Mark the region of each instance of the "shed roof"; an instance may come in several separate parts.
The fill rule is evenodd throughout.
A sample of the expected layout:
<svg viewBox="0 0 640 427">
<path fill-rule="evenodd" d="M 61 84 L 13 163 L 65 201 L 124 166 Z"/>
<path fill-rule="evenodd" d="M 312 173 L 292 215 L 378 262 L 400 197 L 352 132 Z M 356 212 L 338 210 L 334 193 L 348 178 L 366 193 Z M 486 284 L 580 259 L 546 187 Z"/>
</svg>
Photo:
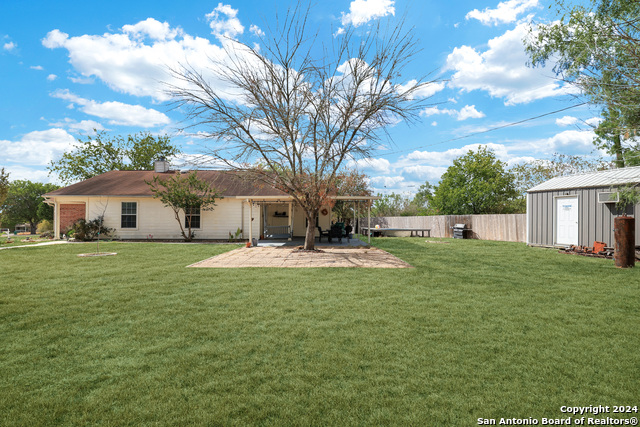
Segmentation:
<svg viewBox="0 0 640 427">
<path fill-rule="evenodd" d="M 153 171 L 111 171 L 48 193 L 44 197 L 67 196 L 154 196 L 145 181 L 151 181 L 156 175 L 167 176 L 177 173 L 177 171 L 171 171 L 163 173 L 157 173 Z M 213 170 L 196 171 L 199 178 L 208 182 L 223 196 L 230 197 L 238 196 L 243 197 L 268 196 L 277 196 L 288 197 L 287 194 L 271 186 L 243 178 L 240 173 L 227 171 Z"/>
<path fill-rule="evenodd" d="M 577 188 L 587 188 L 617 186 L 628 184 L 633 184 L 640 183 L 640 166 L 631 167 L 607 170 L 566 176 L 556 177 L 531 188 L 526 192 L 535 192 L 570 189 Z"/>
</svg>

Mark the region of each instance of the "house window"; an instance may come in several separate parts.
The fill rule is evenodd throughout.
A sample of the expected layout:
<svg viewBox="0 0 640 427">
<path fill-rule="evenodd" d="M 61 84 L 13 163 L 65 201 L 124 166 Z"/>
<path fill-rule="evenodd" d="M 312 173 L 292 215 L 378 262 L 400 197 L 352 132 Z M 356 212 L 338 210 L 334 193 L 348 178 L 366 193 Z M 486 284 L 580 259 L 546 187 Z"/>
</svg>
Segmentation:
<svg viewBox="0 0 640 427">
<path fill-rule="evenodd" d="M 122 202 L 121 207 L 122 205 L 121 212 L 121 228 L 137 228 L 137 202 Z"/>
<path fill-rule="evenodd" d="M 195 207 L 193 208 L 189 208 L 185 210 L 185 227 L 189 229 L 189 223 L 191 223 L 191 229 L 200 229 L 200 222 L 201 216 L 200 207 Z"/>
</svg>

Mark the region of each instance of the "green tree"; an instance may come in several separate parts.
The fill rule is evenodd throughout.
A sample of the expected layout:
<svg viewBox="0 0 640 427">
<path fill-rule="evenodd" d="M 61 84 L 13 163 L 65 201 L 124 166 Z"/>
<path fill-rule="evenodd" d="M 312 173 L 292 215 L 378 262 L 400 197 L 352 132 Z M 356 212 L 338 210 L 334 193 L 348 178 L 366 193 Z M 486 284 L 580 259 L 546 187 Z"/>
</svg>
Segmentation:
<svg viewBox="0 0 640 427">
<path fill-rule="evenodd" d="M 477 152 L 471 150 L 465 155 L 456 159 L 443 175 L 439 184 L 435 187 L 431 205 L 436 213 L 447 215 L 514 213 L 514 203 L 518 195 L 515 187 L 513 175 L 504 169 L 506 164 L 497 159 L 494 152 L 482 146 Z"/>
<path fill-rule="evenodd" d="M 372 192 L 365 174 L 357 172 L 356 170 L 345 170 L 336 175 L 336 196 L 371 196 Z M 333 207 L 333 214 L 342 222 L 349 220 L 354 220 L 355 214 L 352 209 L 354 202 L 337 200 Z"/>
<path fill-rule="evenodd" d="M 57 185 L 52 184 L 36 183 L 26 180 L 16 180 L 10 184 L 7 196 L 2 207 L 3 214 L 6 218 L 7 222 L 13 224 L 24 222 L 29 223 L 32 232 L 35 232 L 38 221 L 45 219 L 52 220 L 51 209 L 43 208 L 44 202 L 43 194 L 50 192 L 59 188 Z"/>
<path fill-rule="evenodd" d="M 431 207 L 430 206 L 434 188 L 429 182 L 425 182 L 424 184 L 419 187 L 418 191 L 414 197 L 412 204 L 415 208 L 419 216 L 429 215 L 431 211 Z"/>
<path fill-rule="evenodd" d="M 541 24 L 532 29 L 531 37 L 525 42 L 532 66 L 542 65 L 551 60 L 555 63 L 554 70 L 562 79 L 576 85 L 592 104 L 603 106 L 602 116 L 604 120 L 596 128 L 597 137 L 593 142 L 600 148 L 604 148 L 614 155 L 617 167 L 625 167 L 625 152 L 629 150 L 624 141 L 632 141 L 638 134 L 637 130 L 640 125 L 640 28 L 637 24 L 640 13 L 640 3 L 636 0 L 592 0 L 585 4 L 573 5 L 563 0 L 555 0 L 560 19 L 556 22 L 546 25 Z"/>
<path fill-rule="evenodd" d="M 179 149 L 172 145 L 168 136 L 161 136 L 155 137 L 148 133 L 141 133 L 130 135 L 125 138 L 121 136 L 109 136 L 105 131 L 97 132 L 95 137 L 88 136 L 85 141 L 78 139 L 78 144 L 73 151 L 64 153 L 58 161 L 52 161 L 48 167 L 49 175 L 56 174 L 63 183 L 71 183 L 89 178 L 113 170 L 152 170 L 154 166 L 154 161 L 161 157 L 167 158 L 179 154 Z"/>
<path fill-rule="evenodd" d="M 4 202 L 7 197 L 10 184 L 9 179 L 9 173 L 4 171 L 6 170 L 3 167 L 0 171 L 0 225 L 2 224 L 2 220 L 3 212 L 2 207 L 4 204 Z"/>
<path fill-rule="evenodd" d="M 193 215 L 199 217 L 201 211 L 209 211 L 214 209 L 216 199 L 222 198 L 212 186 L 208 182 L 201 180 L 197 177 L 197 172 L 194 171 L 187 174 L 182 174 L 178 172 L 167 178 L 157 175 L 150 181 L 146 181 L 154 195 L 154 197 L 160 199 L 165 206 L 171 208 L 179 225 L 181 233 L 185 241 L 191 241 L 194 237 L 192 230 Z M 183 226 L 183 218 L 185 222 L 185 226 Z"/>
<path fill-rule="evenodd" d="M 373 216 L 379 217 L 392 216 L 402 216 L 411 202 L 410 198 L 404 195 L 393 192 L 392 193 L 383 195 L 384 194 L 377 194 L 380 198 L 374 201 L 371 212 Z"/>
<path fill-rule="evenodd" d="M 513 166 L 509 171 L 514 175 L 516 189 L 523 198 L 527 190 L 550 179 L 555 177 L 595 171 L 609 169 L 614 165 L 601 159 L 596 159 L 592 160 L 584 158 L 583 156 L 554 153 L 551 159 L 547 160 L 538 159 Z"/>
</svg>

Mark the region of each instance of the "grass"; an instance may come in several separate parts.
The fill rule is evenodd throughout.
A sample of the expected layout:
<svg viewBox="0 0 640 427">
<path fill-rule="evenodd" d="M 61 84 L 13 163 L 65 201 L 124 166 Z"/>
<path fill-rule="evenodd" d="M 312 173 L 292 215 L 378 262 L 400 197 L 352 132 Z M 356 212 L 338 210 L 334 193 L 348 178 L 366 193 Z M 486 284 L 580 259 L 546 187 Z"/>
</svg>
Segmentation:
<svg viewBox="0 0 640 427">
<path fill-rule="evenodd" d="M 49 241 L 52 239 L 42 239 L 37 235 L 15 235 L 11 234 L 8 238 L 6 234 L 2 234 L 0 237 L 0 248 L 5 247 L 17 246 L 24 245 L 28 245 Z"/>
<path fill-rule="evenodd" d="M 119 253 L 115 257 L 80 258 L 75 255 L 93 251 L 96 244 L 76 244 L 1 251 L 0 313 L 0 425 L 477 425 L 477 418 L 567 418 L 560 406 L 637 405 L 640 394 L 640 270 L 615 268 L 611 260 L 583 258 L 511 243 L 449 240 L 449 244 L 431 244 L 420 238 L 379 238 L 371 242 L 412 264 L 416 269 L 188 269 L 184 266 L 230 249 L 235 245 L 182 245 L 143 243 L 103 243 L 100 250 Z"/>
</svg>

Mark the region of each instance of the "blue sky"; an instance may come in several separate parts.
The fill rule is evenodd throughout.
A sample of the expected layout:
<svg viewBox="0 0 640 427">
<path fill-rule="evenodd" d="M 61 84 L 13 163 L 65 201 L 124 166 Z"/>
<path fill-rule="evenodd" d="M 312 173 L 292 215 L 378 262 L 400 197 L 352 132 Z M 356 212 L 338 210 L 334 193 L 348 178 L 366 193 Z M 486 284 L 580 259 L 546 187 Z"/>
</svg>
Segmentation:
<svg viewBox="0 0 640 427">
<path fill-rule="evenodd" d="M 177 133 L 183 115 L 169 107 L 160 83 L 167 80 L 166 67 L 187 61 L 193 66 L 206 67 L 208 55 L 215 55 L 219 50 L 221 33 L 252 43 L 260 41 L 257 36 L 267 25 L 272 25 L 276 10 L 284 12 L 289 3 L 256 1 L 113 1 L 105 2 L 40 1 L 4 2 L 0 8 L 0 165 L 11 173 L 10 178 L 57 183 L 57 177 L 48 175 L 46 165 L 71 149 L 76 139 L 93 133 L 93 128 L 123 135 L 144 131 L 171 136 L 187 155 L 173 162 L 183 166 L 189 154 L 201 153 L 203 141 Z M 548 0 L 467 1 L 403 0 L 333 0 L 316 4 L 311 13 L 311 23 L 328 37 L 351 25 L 364 30 L 381 18 L 395 20 L 406 14 L 407 25 L 414 28 L 422 49 L 403 76 L 407 81 L 428 73 L 441 81 L 431 86 L 433 106 L 424 109 L 415 125 L 399 124 L 390 129 L 394 143 L 371 158 L 358 161 L 358 168 L 369 175 L 376 192 L 414 193 L 425 180 L 435 184 L 454 159 L 481 144 L 491 147 L 502 161 L 512 164 L 528 160 L 550 158 L 555 152 L 588 156 L 594 155 L 592 126 L 598 122 L 599 108 L 584 106 L 570 108 L 582 102 L 557 80 L 550 68 L 528 69 L 522 41 L 532 23 L 547 22 L 556 18 Z M 546 116 L 488 132 L 484 131 L 542 115 Z"/>
</svg>

